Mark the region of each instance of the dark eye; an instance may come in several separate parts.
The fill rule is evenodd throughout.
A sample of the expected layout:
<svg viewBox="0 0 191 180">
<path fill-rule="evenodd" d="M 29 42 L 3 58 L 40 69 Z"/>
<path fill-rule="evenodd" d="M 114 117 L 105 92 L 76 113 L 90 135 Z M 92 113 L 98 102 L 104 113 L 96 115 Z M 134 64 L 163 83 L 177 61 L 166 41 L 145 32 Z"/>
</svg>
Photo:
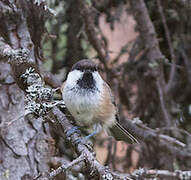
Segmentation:
<svg viewBox="0 0 191 180">
<path fill-rule="evenodd" d="M 97 71 L 97 67 L 91 67 L 91 71 Z"/>
<path fill-rule="evenodd" d="M 83 72 L 85 70 L 80 66 L 76 68 L 78 70 Z"/>
</svg>

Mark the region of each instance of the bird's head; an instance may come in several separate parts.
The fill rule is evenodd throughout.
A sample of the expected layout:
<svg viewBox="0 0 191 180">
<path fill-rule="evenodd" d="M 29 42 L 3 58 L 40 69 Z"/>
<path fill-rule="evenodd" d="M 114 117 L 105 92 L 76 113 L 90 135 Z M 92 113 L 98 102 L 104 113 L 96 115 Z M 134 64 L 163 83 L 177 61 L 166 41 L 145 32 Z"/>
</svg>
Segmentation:
<svg viewBox="0 0 191 180">
<path fill-rule="evenodd" d="M 81 89 L 86 90 L 92 91 L 97 89 L 98 91 L 101 88 L 103 81 L 98 71 L 98 66 L 93 60 L 85 59 L 86 60 L 81 60 L 74 64 L 71 70 L 68 75 L 66 83 L 69 84 L 70 84 L 70 86 L 81 88 Z"/>
</svg>

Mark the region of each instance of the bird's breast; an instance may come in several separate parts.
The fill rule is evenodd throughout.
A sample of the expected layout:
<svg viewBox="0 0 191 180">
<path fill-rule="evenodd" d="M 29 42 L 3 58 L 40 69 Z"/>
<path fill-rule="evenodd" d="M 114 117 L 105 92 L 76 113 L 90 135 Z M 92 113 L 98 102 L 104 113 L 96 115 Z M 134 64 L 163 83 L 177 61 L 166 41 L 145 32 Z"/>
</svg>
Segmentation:
<svg viewBox="0 0 191 180">
<path fill-rule="evenodd" d="M 79 126 L 87 126 L 91 124 L 93 124 L 94 117 L 97 112 L 98 107 L 100 106 L 101 100 L 101 93 L 98 91 L 93 91 L 95 92 L 89 91 L 91 92 L 85 91 L 85 93 L 83 89 L 77 89 L 79 90 L 73 89 L 75 90 L 69 90 L 65 89 L 64 91 L 63 98 L 65 102 L 66 106 L 76 121 Z"/>
</svg>

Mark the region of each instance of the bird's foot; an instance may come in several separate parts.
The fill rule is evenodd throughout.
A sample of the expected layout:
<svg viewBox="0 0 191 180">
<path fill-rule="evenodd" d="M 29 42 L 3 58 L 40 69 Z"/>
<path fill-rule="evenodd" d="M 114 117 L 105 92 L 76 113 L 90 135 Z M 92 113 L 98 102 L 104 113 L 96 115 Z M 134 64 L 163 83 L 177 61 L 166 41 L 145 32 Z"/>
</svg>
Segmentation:
<svg viewBox="0 0 191 180">
<path fill-rule="evenodd" d="M 78 144 L 82 144 L 86 146 L 90 151 L 93 151 L 93 145 L 92 141 L 91 141 L 85 137 L 81 138 L 76 139 L 74 143 L 77 145 Z"/>
<path fill-rule="evenodd" d="M 78 126 L 75 126 L 73 127 L 69 130 L 68 131 L 66 134 L 67 137 L 69 137 L 75 133 L 80 133 L 82 131 L 80 131 Z"/>
<path fill-rule="evenodd" d="M 85 138 L 80 138 L 76 140 L 75 141 L 76 144 L 83 144 L 91 151 L 93 151 L 93 147 L 92 149 L 93 145 L 93 144 L 91 140 L 89 139 L 92 137 L 96 134 L 97 134 L 97 131 L 92 132 L 94 133 L 88 134 L 90 135 L 83 137 Z"/>
<path fill-rule="evenodd" d="M 97 134 L 97 131 L 96 130 L 94 131 L 90 134 L 84 137 L 85 140 L 86 138 L 86 141 L 90 138 Z"/>
</svg>

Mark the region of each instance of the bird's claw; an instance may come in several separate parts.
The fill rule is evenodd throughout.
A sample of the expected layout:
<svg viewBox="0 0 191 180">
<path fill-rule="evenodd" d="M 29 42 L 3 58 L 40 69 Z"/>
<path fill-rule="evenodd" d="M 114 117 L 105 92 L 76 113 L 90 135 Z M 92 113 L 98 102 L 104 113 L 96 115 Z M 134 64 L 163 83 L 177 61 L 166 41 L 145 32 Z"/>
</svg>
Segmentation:
<svg viewBox="0 0 191 180">
<path fill-rule="evenodd" d="M 73 127 L 69 130 L 68 131 L 66 134 L 67 137 L 69 137 L 73 134 L 76 133 L 80 133 L 82 131 L 80 131 L 78 126 L 75 126 Z"/>
<path fill-rule="evenodd" d="M 93 145 L 92 142 L 85 137 L 84 138 L 80 138 L 76 139 L 74 143 L 77 144 L 82 144 L 86 146 L 90 151 L 93 151 L 93 147 L 92 149 Z"/>
<path fill-rule="evenodd" d="M 84 137 L 86 140 L 87 140 L 97 134 L 97 131 L 96 130 L 94 131 L 90 134 Z"/>
</svg>

